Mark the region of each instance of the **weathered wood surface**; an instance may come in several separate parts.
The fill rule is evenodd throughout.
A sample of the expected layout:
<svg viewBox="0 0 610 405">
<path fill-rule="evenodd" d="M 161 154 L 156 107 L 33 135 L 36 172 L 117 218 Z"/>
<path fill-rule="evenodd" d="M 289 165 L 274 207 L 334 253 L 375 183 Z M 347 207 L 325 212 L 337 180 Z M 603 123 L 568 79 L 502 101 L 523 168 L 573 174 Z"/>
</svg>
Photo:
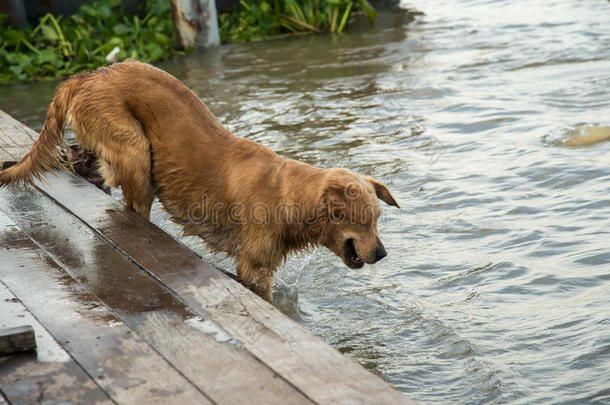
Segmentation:
<svg viewBox="0 0 610 405">
<path fill-rule="evenodd" d="M 31 148 L 35 140 L 39 136 L 36 132 L 14 119 L 4 111 L 0 110 L 0 168 L 1 168 L 19 161 Z"/>
<path fill-rule="evenodd" d="M 410 399 L 331 347 L 211 265 L 167 234 L 80 178 L 63 173 L 57 177 L 49 176 L 47 183 L 37 183 L 37 192 L 0 190 L 0 237 L 0 278 L 46 328 L 76 362 L 73 366 L 85 370 L 99 387 L 116 403 L 194 402 L 235 403 L 413 403 Z M 31 140 L 37 135 L 33 130 L 20 128 Z"/>
<path fill-rule="evenodd" d="M 205 404 L 211 402 L 163 358 L 80 285 L 77 281 L 70 277 L 38 246 L 22 232 L 15 228 L 13 221 L 0 212 L 0 247 L 0 278 L 7 287 L 44 326 L 75 360 L 116 403 L 166 403 Z"/>
<path fill-rule="evenodd" d="M 102 197 L 102 193 L 80 178 L 61 173 L 56 177 L 49 177 L 48 184 L 37 184 L 40 190 L 97 231 L 184 300 L 190 308 L 206 319 L 212 319 L 227 331 L 251 353 L 315 402 L 324 403 L 406 403 L 411 400 L 378 377 L 371 374 L 352 360 L 347 358 L 241 285 L 235 282 L 212 266 L 202 261 L 197 255 L 149 222 L 141 220 L 140 216 L 128 210 L 118 201 Z M 73 198 L 74 194 L 80 196 L 76 202 Z"/>
<path fill-rule="evenodd" d="M 27 324 L 22 326 L 15 327 L 8 329 L 0 329 L 0 356 L 35 350 L 36 344 L 33 328 Z"/>
<path fill-rule="evenodd" d="M 107 395 L 64 350 L 11 292 L 0 281 L 0 328 L 7 328 L 26 323 L 33 326 L 38 344 L 38 352 L 32 352 L 0 357 L 0 390 L 12 404 L 31 404 L 44 402 L 49 403 L 95 404 L 109 404 L 113 403 Z"/>
<path fill-rule="evenodd" d="M 175 44 L 177 48 L 182 49 L 192 48 L 203 49 L 214 47 L 220 45 L 216 7 L 216 2 L 211 0 L 170 0 L 174 25 L 175 39 Z"/>
<path fill-rule="evenodd" d="M 111 309 L 114 314 L 146 341 L 183 375 L 217 404 L 254 403 L 264 404 L 285 403 L 285 398 L 291 398 L 291 404 L 312 404 L 307 398 L 243 348 L 231 341 L 221 327 L 191 311 L 177 296 L 144 271 L 80 220 L 37 191 L 10 192 L 0 189 L 0 210 L 6 213 L 35 243 L 41 247 L 71 276 L 78 281 L 102 303 Z M 66 242 L 57 245 L 57 240 Z"/>
</svg>

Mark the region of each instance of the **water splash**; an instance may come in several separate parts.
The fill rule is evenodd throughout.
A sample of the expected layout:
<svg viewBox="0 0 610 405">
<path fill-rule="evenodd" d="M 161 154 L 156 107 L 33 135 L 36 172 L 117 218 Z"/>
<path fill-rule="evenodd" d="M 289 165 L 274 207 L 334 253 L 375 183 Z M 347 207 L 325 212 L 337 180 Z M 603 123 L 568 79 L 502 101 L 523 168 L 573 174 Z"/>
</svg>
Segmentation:
<svg viewBox="0 0 610 405">
<path fill-rule="evenodd" d="M 296 320 L 300 319 L 301 313 L 298 305 L 299 283 L 305 271 L 311 264 L 315 256 L 315 251 L 313 251 L 292 256 L 287 259 L 285 264 L 279 268 L 274 278 L 274 305 L 287 315 Z"/>
</svg>

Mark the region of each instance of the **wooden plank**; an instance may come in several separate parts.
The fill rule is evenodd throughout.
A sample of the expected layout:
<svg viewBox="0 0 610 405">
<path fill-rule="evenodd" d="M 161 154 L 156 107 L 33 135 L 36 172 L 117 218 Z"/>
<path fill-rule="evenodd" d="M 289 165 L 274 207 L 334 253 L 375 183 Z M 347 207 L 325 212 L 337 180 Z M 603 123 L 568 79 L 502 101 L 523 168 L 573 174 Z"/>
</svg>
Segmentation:
<svg viewBox="0 0 610 405">
<path fill-rule="evenodd" d="M 34 131 L 18 121 L 14 119 L 8 114 L 0 110 L 0 168 L 5 167 L 5 165 L 19 161 L 31 148 L 38 134 Z"/>
<path fill-rule="evenodd" d="M 89 225 L 181 297 L 190 307 L 206 319 L 212 319 L 226 330 L 250 352 L 314 401 L 321 403 L 412 403 L 410 399 L 378 377 L 373 375 L 352 360 L 347 358 L 242 286 L 202 260 L 197 255 L 152 224 L 127 209 L 119 202 L 107 197 L 83 180 L 62 173 L 58 178 L 49 178 L 48 184 L 38 184 L 39 189 Z M 79 196 L 78 201 L 71 196 Z"/>
<path fill-rule="evenodd" d="M 36 348 L 36 343 L 33 328 L 29 325 L 25 325 L 6 329 L 0 329 L 0 356 L 35 350 Z"/>
<path fill-rule="evenodd" d="M 39 403 L 60 404 L 89 404 L 103 405 L 115 404 L 108 397 L 75 362 L 59 363 L 55 362 L 49 363 L 38 362 L 34 353 L 27 353 L 18 355 L 8 356 L 0 358 L 0 390 L 12 404 L 35 404 Z"/>
<path fill-rule="evenodd" d="M 48 403 L 99 404 L 113 404 L 111 400 L 89 376 L 74 361 L 60 346 L 14 295 L 0 281 L 0 328 L 11 327 L 25 322 L 33 326 L 38 344 L 38 351 L 10 356 L 0 357 L 0 390 L 12 404 L 30 404 L 44 401 Z"/>
<path fill-rule="evenodd" d="M 206 319 L 210 318 L 232 334 L 233 338 L 241 342 L 245 348 L 308 396 L 318 402 L 408 403 L 412 401 L 379 378 L 369 373 L 354 362 L 346 358 L 313 335 L 213 267 L 205 263 L 194 253 L 151 224 L 125 209 L 121 204 L 93 190 L 91 185 L 82 180 L 63 174 L 59 179 L 49 178 L 49 184 L 40 185 L 40 189 L 76 215 L 147 270 L 182 298 L 189 306 Z M 85 197 L 77 201 L 73 200 L 75 195 Z"/>
<path fill-rule="evenodd" d="M 234 343 L 228 334 L 210 320 L 204 319 L 188 308 L 177 296 L 140 268 L 80 220 L 38 192 L 15 192 L 0 190 L 0 210 L 5 212 L 22 230 L 50 255 L 70 275 L 84 284 L 99 301 L 110 307 L 114 314 L 142 337 L 171 364 L 216 403 L 221 404 L 250 403 L 255 404 L 284 404 L 288 397 L 293 404 L 312 404 L 307 398 L 248 352 Z"/>
<path fill-rule="evenodd" d="M 26 323 L 32 326 L 35 333 L 37 344 L 37 349 L 35 356 L 40 362 L 49 363 L 58 362 L 62 363 L 69 362 L 71 359 L 68 354 L 38 321 L 25 307 L 8 289 L 0 280 L 0 312 L 2 315 L 0 318 L 0 328 L 11 328 Z"/>
<path fill-rule="evenodd" d="M 190 404 L 212 404 L 209 400 L 139 337 L 90 294 L 83 290 L 82 286 L 67 274 L 27 236 L 16 228 L 14 223 L 5 215 L 0 213 L 0 263 L 0 279 L 76 361 L 115 402 L 123 404 L 141 403 L 154 404 L 164 404 L 170 402 Z"/>
</svg>

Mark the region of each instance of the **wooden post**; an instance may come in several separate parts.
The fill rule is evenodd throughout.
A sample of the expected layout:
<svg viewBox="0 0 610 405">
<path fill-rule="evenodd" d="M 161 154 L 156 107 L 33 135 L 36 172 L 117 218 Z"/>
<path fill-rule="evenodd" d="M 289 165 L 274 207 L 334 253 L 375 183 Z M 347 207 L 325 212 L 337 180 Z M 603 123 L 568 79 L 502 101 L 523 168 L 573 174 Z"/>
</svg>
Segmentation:
<svg viewBox="0 0 610 405">
<path fill-rule="evenodd" d="M 176 41 L 176 47 L 180 49 L 192 48 L 199 49 L 203 49 L 213 47 L 219 45 L 220 41 L 218 31 L 218 26 L 216 8 L 214 0 L 170 0 L 172 11 Z"/>
<path fill-rule="evenodd" d="M 25 7 L 24 0 L 0 0 L 0 13 L 9 15 L 8 22 L 10 25 L 24 29 L 27 28 L 27 16 Z"/>
</svg>

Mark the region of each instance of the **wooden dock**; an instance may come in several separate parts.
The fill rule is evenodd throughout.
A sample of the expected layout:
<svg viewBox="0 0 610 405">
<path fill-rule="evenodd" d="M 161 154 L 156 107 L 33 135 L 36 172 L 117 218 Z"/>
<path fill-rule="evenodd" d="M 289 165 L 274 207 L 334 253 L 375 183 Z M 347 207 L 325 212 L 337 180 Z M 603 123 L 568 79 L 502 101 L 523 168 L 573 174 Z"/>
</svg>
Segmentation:
<svg viewBox="0 0 610 405">
<path fill-rule="evenodd" d="M 0 357 L 0 403 L 80 403 L 155 404 L 322 404 L 337 403 L 404 404 L 413 403 L 409 398 L 334 349 L 221 271 L 203 261 L 192 251 L 82 178 L 61 172 L 57 177 L 50 175 L 47 183 L 37 183 L 35 190 L 12 191 L 8 186 L 0 190 L 0 330 L 31 324 L 36 334 L 37 351 Z M 0 167 L 19 160 L 30 148 L 36 133 L 0 110 Z"/>
</svg>

